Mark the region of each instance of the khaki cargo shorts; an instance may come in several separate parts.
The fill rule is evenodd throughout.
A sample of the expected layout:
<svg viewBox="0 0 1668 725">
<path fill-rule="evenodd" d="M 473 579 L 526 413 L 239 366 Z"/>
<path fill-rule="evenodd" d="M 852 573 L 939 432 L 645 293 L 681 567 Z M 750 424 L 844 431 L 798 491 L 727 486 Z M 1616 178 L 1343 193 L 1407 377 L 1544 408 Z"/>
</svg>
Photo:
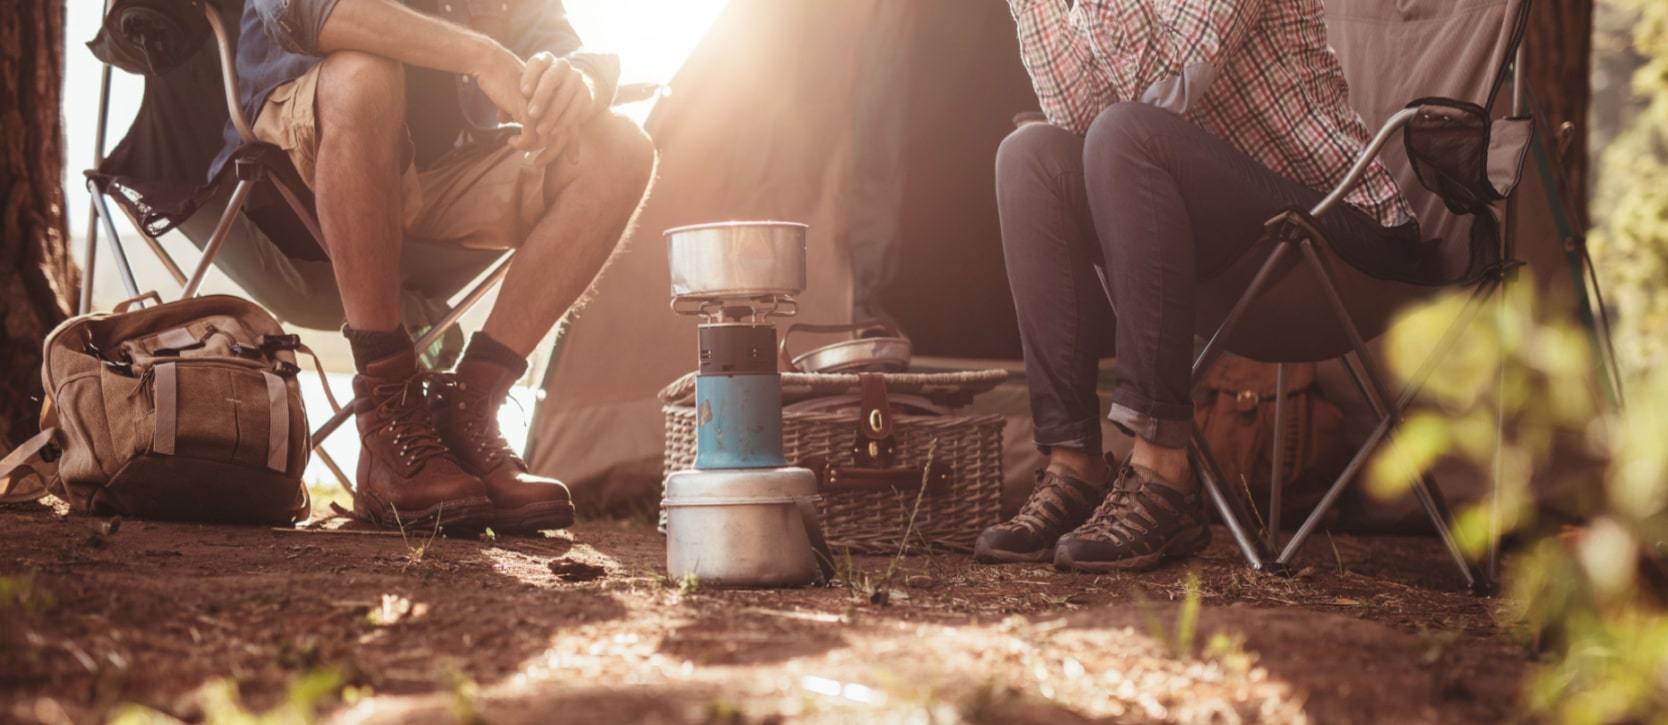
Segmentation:
<svg viewBox="0 0 1668 725">
<path fill-rule="evenodd" d="M 403 228 L 408 238 L 485 249 L 517 248 L 546 208 L 544 167 L 524 158 L 524 153 L 502 142 L 468 145 L 451 151 L 430 168 L 419 170 L 409 163 L 402 178 Z M 253 129 L 256 138 L 285 150 L 302 179 L 311 187 L 316 166 L 319 135 L 315 110 L 318 80 L 323 65 L 317 65 L 303 75 L 276 88 L 267 99 Z"/>
</svg>

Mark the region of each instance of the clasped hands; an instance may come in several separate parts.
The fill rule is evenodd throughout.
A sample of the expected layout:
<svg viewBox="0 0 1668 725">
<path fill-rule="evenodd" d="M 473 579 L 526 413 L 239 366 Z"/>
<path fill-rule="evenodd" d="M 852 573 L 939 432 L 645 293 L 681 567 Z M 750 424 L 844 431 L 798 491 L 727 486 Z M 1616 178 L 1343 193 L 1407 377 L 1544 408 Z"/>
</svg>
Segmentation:
<svg viewBox="0 0 1668 725">
<path fill-rule="evenodd" d="M 545 164 L 561 153 L 571 162 L 578 162 L 578 133 L 582 125 L 598 110 L 599 100 L 595 82 L 587 73 L 549 52 L 540 52 L 524 61 L 501 47 L 478 73 L 473 74 L 481 89 L 500 110 L 502 118 L 519 123 L 522 128 L 509 142 L 512 147 L 530 152 L 537 150 L 536 164 Z"/>
</svg>

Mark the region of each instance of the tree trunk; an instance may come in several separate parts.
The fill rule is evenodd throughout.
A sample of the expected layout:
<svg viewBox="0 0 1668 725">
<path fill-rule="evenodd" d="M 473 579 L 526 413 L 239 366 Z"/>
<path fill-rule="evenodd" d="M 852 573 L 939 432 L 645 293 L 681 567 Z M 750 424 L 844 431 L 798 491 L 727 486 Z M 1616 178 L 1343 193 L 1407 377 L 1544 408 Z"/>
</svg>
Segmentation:
<svg viewBox="0 0 1668 725">
<path fill-rule="evenodd" d="M 40 347 L 46 333 L 69 313 L 78 275 L 68 254 L 64 210 L 61 96 L 63 69 L 64 0 L 32 0 L 8 4 L 5 23 L 0 23 L 0 443 L 8 448 L 35 432 L 40 375 Z"/>
<path fill-rule="evenodd" d="M 1588 182 L 1587 124 L 1591 92 L 1590 85 L 1594 0 L 1540 0 L 1534 3 L 1525 42 L 1525 61 L 1526 83 L 1534 102 L 1534 111 L 1542 116 L 1549 131 L 1557 135 L 1566 122 L 1571 124 L 1570 135 L 1563 145 L 1563 171 L 1574 208 L 1581 219 L 1587 218 Z"/>
</svg>

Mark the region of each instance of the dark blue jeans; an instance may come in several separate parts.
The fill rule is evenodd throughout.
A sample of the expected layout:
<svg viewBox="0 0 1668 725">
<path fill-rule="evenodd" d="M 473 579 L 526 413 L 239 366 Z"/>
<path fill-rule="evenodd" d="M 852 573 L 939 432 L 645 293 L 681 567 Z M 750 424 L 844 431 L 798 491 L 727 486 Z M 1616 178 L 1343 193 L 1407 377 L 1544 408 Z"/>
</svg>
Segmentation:
<svg viewBox="0 0 1668 725">
<path fill-rule="evenodd" d="M 1004 139 L 996 160 L 997 191 L 1006 266 L 1018 313 L 1037 444 L 1100 450 L 1099 402 L 1096 388 L 1097 356 L 1107 334 L 1116 334 L 1117 372 L 1109 418 L 1127 433 L 1166 447 L 1185 447 L 1192 427 L 1191 375 L 1198 281 L 1226 267 L 1256 242 L 1268 218 L 1289 207 L 1312 208 L 1325 194 L 1289 180 L 1178 115 L 1143 103 L 1118 103 L 1103 111 L 1083 138 L 1050 124 L 1026 124 Z M 1354 244 L 1413 244 L 1418 234 L 1412 226 L 1387 229 L 1353 206 L 1342 205 L 1318 221 L 1331 239 Z M 1092 265 L 1104 264 L 1117 312 L 1115 324 L 1106 315 L 1105 296 Z"/>
</svg>

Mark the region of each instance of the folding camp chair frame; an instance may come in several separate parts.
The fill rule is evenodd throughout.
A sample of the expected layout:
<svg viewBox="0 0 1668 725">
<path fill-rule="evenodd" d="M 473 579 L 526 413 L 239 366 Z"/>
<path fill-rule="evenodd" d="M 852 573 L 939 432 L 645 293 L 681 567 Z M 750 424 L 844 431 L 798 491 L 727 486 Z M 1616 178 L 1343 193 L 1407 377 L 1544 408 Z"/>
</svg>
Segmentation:
<svg viewBox="0 0 1668 725">
<path fill-rule="evenodd" d="M 1346 308 L 1318 249 L 1327 238 L 1311 221 L 1336 207 L 1361 179 L 1388 142 L 1414 118 L 1419 109 L 1406 108 L 1389 117 L 1354 162 L 1346 177 L 1306 214 L 1290 210 L 1271 219 L 1267 226 L 1278 238 L 1271 252 L 1196 358 L 1192 370 L 1195 379 L 1221 356 L 1227 342 L 1259 294 L 1266 289 L 1280 265 L 1295 254 L 1298 264 L 1288 273 L 1310 272 L 1329 309 L 1346 335 L 1349 348 L 1341 357 L 1346 372 L 1379 420 L 1293 536 L 1280 546 L 1283 446 L 1273 445 L 1268 519 L 1262 539 L 1253 536 L 1234 499 L 1224 492 L 1222 471 L 1195 425 L 1188 453 L 1205 491 L 1231 533 L 1240 552 L 1252 569 L 1287 574 L 1295 555 L 1374 454 L 1387 441 L 1438 363 L 1447 357 L 1462 333 L 1474 322 L 1488 300 L 1494 298 L 1502 314 L 1507 286 L 1523 262 L 1516 258 L 1516 187 L 1490 214 L 1504 207 L 1499 243 L 1501 261 L 1472 286 L 1469 298 L 1422 363 L 1394 399 L 1382 371 Z M 1495 460 L 1490 501 L 1488 552 L 1481 565 L 1473 564 L 1462 551 L 1451 529 L 1452 512 L 1429 472 L 1413 472 L 1413 493 L 1468 587 L 1478 593 L 1493 593 L 1497 582 L 1500 469 Z M 1520 45 L 1513 59 L 1513 109 L 1524 113 L 1523 53 Z M 1278 430 L 1284 424 L 1285 369 L 1282 363 L 1276 369 L 1274 426 Z M 1497 422 L 1503 419 L 1504 407 L 1496 400 Z M 1500 382 L 1504 380 L 1504 364 L 1500 366 Z"/>
<path fill-rule="evenodd" d="M 234 159 L 235 184 L 229 200 L 189 277 L 160 243 L 123 205 L 118 204 L 149 248 L 177 284 L 181 285 L 180 299 L 195 298 L 254 188 L 263 181 L 271 184 L 321 247 L 324 238 L 317 220 L 283 179 L 274 177 L 263 165 L 247 159 Z M 111 258 L 130 298 L 142 295 L 115 226 L 104 190 L 89 179 L 88 188 L 91 200 L 84 252 L 84 264 L 77 313 L 91 312 L 99 226 L 107 234 Z M 233 125 L 243 143 L 259 143 L 239 102 L 234 51 L 221 14 L 211 3 L 197 0 L 216 42 L 226 106 Z M 513 249 L 503 254 L 444 316 L 415 341 L 418 350 L 429 348 L 503 280 L 514 257 Z M 352 415 L 358 403 L 357 398 L 333 411 L 333 415 L 312 433 L 309 445 L 343 486 L 352 491 L 351 481 L 321 445 Z M 112 69 L 107 62 L 102 69 L 94 153 L 95 169 L 104 162 Z M 105 0 L 104 12 L 109 12 L 109 0 Z"/>
</svg>

